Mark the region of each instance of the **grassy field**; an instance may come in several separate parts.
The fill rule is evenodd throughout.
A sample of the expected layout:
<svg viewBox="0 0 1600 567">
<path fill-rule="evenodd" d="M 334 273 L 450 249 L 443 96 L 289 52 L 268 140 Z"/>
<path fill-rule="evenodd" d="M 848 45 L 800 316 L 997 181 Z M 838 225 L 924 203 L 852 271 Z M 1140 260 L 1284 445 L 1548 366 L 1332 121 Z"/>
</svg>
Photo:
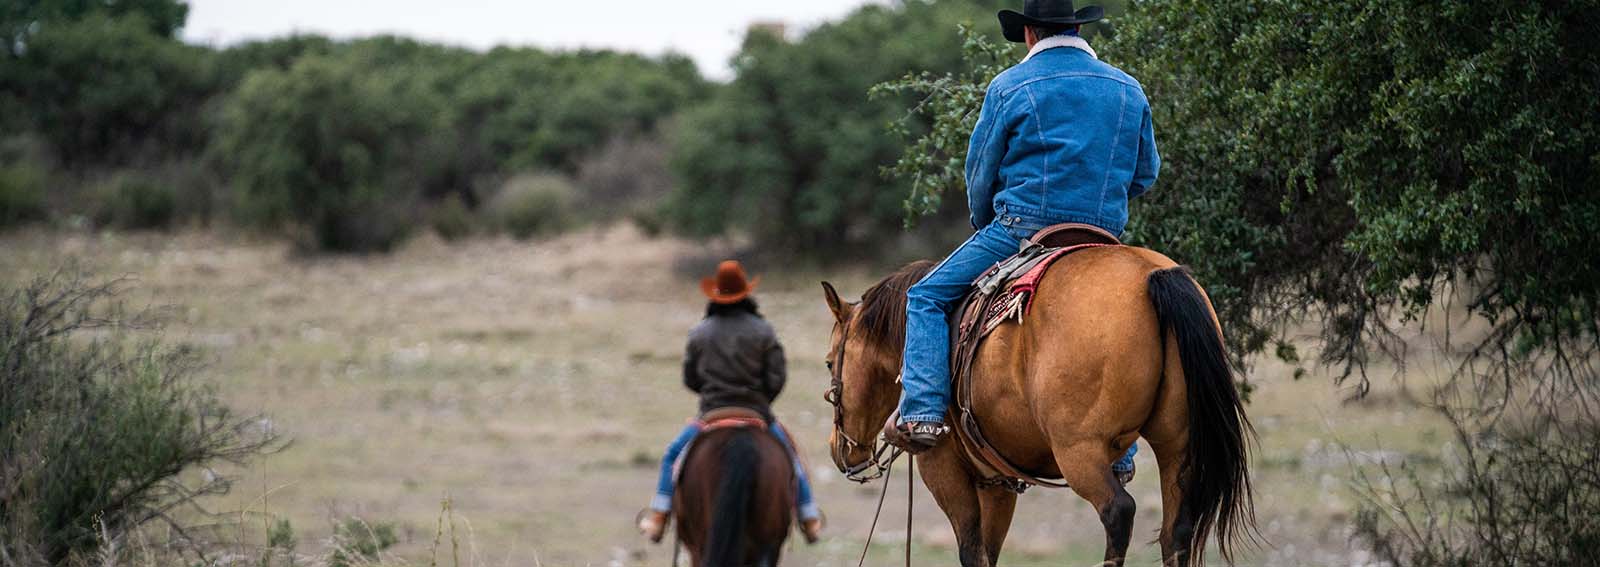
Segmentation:
<svg viewBox="0 0 1600 567">
<path fill-rule="evenodd" d="M 398 562 L 429 565 L 442 499 L 453 501 L 464 565 L 662 565 L 672 548 L 648 545 L 632 531 L 633 514 L 647 502 L 660 449 L 695 408 L 694 398 L 678 384 L 682 339 L 704 309 L 694 274 L 709 268 L 728 247 L 645 238 L 630 228 L 592 229 L 545 242 L 479 240 L 453 245 L 423 238 L 390 256 L 297 258 L 284 244 L 203 233 L 113 234 L 24 231 L 0 236 L 0 266 L 7 279 L 24 279 L 73 259 L 102 274 L 132 276 L 131 304 L 174 306 L 168 339 L 200 346 L 213 361 L 205 374 L 237 409 L 264 414 L 274 428 L 294 440 L 287 450 L 230 473 L 241 477 L 233 493 L 211 507 L 290 518 L 300 534 L 300 550 L 312 554 L 323 546 L 336 518 L 352 516 L 397 523 L 401 542 L 388 552 Z M 1251 376 L 1259 387 L 1249 410 L 1262 439 L 1254 464 L 1261 532 L 1271 545 L 1248 554 L 1246 565 L 1363 565 L 1368 561 L 1348 536 L 1354 498 L 1346 480 L 1352 462 L 1413 458 L 1426 465 L 1450 439 L 1440 424 L 1410 405 L 1394 380 L 1379 378 L 1372 396 L 1355 403 L 1318 370 L 1297 381 L 1281 362 L 1260 361 Z M 838 478 L 825 453 L 830 414 L 820 395 L 828 380 L 822 362 L 831 320 L 816 282 L 824 275 L 755 265 L 764 278 L 758 298 L 786 344 L 792 377 L 775 410 L 797 436 L 812 466 L 821 504 L 832 522 L 823 543 L 809 547 L 796 542 L 786 557 L 791 565 L 853 565 L 872 514 L 879 486 L 858 486 Z M 1022 499 L 1004 565 L 1094 565 L 1104 536 L 1093 511 L 1073 495 L 1036 489 Z M 1156 564 L 1154 532 L 1160 514 L 1153 460 L 1145 450 L 1131 491 L 1139 503 L 1133 564 Z M 914 542 L 922 565 L 952 565 L 954 537 L 929 496 L 919 488 Z M 879 564 L 894 564 L 905 538 L 903 472 L 896 475 L 873 552 Z M 851 296 L 875 279 L 872 269 L 825 274 Z M 1411 363 L 1406 379 L 1417 388 L 1437 361 Z M 254 519 L 240 531 L 247 540 L 265 537 Z"/>
</svg>

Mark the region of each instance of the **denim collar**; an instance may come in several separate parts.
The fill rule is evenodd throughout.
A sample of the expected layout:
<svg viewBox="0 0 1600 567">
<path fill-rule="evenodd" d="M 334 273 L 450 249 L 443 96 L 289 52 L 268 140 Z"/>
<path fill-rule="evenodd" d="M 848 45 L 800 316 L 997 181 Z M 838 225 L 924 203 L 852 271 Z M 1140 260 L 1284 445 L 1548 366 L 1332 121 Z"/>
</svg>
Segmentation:
<svg viewBox="0 0 1600 567">
<path fill-rule="evenodd" d="M 1023 60 L 1023 63 L 1037 54 L 1045 50 L 1061 47 L 1077 48 L 1086 52 L 1092 57 L 1098 59 L 1097 55 L 1087 41 L 1080 37 L 1063 34 L 1048 37 L 1036 43 Z"/>
</svg>

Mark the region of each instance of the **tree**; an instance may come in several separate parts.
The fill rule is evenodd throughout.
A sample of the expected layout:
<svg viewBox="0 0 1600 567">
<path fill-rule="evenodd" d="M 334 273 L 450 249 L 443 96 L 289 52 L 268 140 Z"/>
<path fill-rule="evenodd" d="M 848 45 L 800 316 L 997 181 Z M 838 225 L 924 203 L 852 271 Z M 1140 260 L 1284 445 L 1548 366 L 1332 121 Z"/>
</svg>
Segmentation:
<svg viewBox="0 0 1600 567">
<path fill-rule="evenodd" d="M 26 124 L 45 138 L 63 161 L 101 163 L 122 161 L 153 146 L 164 152 L 198 151 L 205 143 L 199 108 L 213 93 L 206 50 L 152 34 L 142 17 L 115 19 L 96 12 L 76 20 L 53 22 L 32 33 L 22 54 L 0 58 L 0 90 L 17 103 L 8 121 Z"/>
<path fill-rule="evenodd" d="M 120 0 L 111 2 L 92 0 L 12 0 L 0 6 L 0 40 L 4 41 L 5 52 L 13 56 L 19 56 L 26 52 L 34 34 L 58 25 L 70 23 L 95 16 L 123 20 L 136 20 L 141 28 L 149 33 L 162 38 L 171 39 L 184 24 L 188 11 L 187 4 L 179 0 Z"/>
<path fill-rule="evenodd" d="M 388 250 L 408 233 L 421 188 L 417 168 L 426 165 L 431 143 L 444 128 L 441 97 L 404 66 L 375 66 L 368 58 L 311 56 L 299 59 L 287 70 L 264 69 L 251 73 L 223 105 L 214 153 L 236 188 L 240 218 L 259 226 L 290 230 L 303 248 L 336 251 Z"/>
<path fill-rule="evenodd" d="M 883 126 L 904 114 L 908 100 L 900 97 L 869 98 L 872 85 L 912 71 L 950 71 L 960 66 L 962 38 L 955 33 L 955 23 L 975 20 L 992 21 L 999 2 L 909 1 L 886 6 L 866 6 L 839 22 L 822 25 L 793 42 L 764 30 L 752 30 L 733 63 L 737 78 L 700 107 L 687 112 L 674 129 L 672 166 L 679 183 L 667 206 L 666 217 L 677 231 L 697 235 L 745 231 L 761 246 L 786 253 L 820 257 L 897 233 L 900 224 L 904 182 L 880 178 L 879 167 L 901 153 L 903 143 L 882 133 Z"/>
</svg>

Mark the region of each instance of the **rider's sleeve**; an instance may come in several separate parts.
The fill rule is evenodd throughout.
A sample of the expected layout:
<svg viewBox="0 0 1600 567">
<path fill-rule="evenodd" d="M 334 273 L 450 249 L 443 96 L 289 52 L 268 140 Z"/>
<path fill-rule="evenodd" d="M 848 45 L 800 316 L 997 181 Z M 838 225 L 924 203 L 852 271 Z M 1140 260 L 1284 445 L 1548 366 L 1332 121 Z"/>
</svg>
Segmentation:
<svg viewBox="0 0 1600 567">
<path fill-rule="evenodd" d="M 983 100 L 979 118 L 970 139 L 965 164 L 968 202 L 972 227 L 976 230 L 988 225 L 994 218 L 993 200 L 999 189 L 999 167 L 1006 148 L 1003 119 L 1000 115 L 1004 103 L 992 82 Z"/>
<path fill-rule="evenodd" d="M 786 361 L 781 343 L 774 337 L 765 355 L 763 380 L 768 393 L 768 402 L 774 401 L 786 384 Z"/>
<path fill-rule="evenodd" d="M 703 378 L 698 374 L 697 369 L 698 356 L 696 346 L 692 338 L 686 348 L 686 352 L 683 365 L 683 377 L 684 385 L 692 391 L 699 394 L 704 384 Z"/>
<path fill-rule="evenodd" d="M 1136 167 L 1128 195 L 1130 199 L 1138 196 L 1149 190 L 1156 180 L 1159 172 L 1160 160 L 1153 135 L 1153 127 L 1150 109 L 1147 105 L 1144 112 L 1141 128 L 1141 137 Z"/>
</svg>

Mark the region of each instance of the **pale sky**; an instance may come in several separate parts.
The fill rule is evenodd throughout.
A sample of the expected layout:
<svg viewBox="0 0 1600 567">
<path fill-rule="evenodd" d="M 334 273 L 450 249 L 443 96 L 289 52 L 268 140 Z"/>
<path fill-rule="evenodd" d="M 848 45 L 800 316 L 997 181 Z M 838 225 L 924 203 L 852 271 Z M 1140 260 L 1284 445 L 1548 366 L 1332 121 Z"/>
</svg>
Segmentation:
<svg viewBox="0 0 1600 567">
<path fill-rule="evenodd" d="M 691 56 L 708 77 L 729 79 L 728 59 L 735 53 L 746 28 L 752 22 L 778 21 L 789 25 L 790 34 L 845 15 L 857 7 L 886 0 L 613 0 L 602 2 L 554 0 L 189 0 L 190 11 L 183 37 L 190 42 L 219 46 L 305 31 L 344 39 L 389 33 L 482 50 L 497 45 L 535 46 L 546 48 L 607 48 L 655 55 L 673 51 Z"/>
</svg>

